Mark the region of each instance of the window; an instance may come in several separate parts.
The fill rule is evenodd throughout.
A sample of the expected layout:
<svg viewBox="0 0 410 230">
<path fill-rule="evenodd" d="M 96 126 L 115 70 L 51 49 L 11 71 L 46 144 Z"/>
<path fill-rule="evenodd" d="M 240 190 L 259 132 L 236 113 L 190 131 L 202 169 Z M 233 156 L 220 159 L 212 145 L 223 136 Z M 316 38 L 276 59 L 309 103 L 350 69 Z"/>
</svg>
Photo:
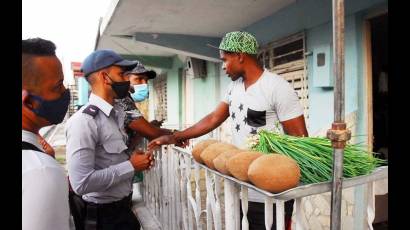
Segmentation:
<svg viewBox="0 0 410 230">
<path fill-rule="evenodd" d="M 305 53 L 306 52 L 305 37 L 303 32 L 269 43 L 260 49 L 258 56 L 258 59 L 263 66 L 270 71 L 278 74 L 287 80 L 292 85 L 296 92 L 304 109 L 304 114 L 306 121 L 307 126 L 308 124 L 308 111 L 309 107 L 308 100 L 308 84 Z"/>
<path fill-rule="evenodd" d="M 78 109 L 77 105 L 78 101 L 78 86 L 77 81 L 78 83 L 78 78 L 74 78 L 74 84 L 70 84 L 69 83 L 68 88 L 70 91 L 70 102 L 68 112 L 70 118 Z"/>
<path fill-rule="evenodd" d="M 155 92 L 154 101 L 154 113 L 155 119 L 159 121 L 163 120 L 167 120 L 167 79 L 166 74 L 159 74 L 153 81 L 153 87 Z"/>
</svg>

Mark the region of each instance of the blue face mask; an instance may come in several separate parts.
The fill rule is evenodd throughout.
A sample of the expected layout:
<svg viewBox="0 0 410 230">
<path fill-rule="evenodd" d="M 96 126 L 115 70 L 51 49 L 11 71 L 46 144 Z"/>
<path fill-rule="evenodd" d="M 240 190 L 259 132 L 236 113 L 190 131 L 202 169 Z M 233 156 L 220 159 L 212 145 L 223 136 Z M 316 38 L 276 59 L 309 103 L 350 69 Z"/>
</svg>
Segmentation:
<svg viewBox="0 0 410 230">
<path fill-rule="evenodd" d="M 135 92 L 131 94 L 132 97 L 135 102 L 139 102 L 144 101 L 147 97 L 148 99 L 148 85 L 146 84 L 140 84 L 138 85 L 133 85 L 134 89 Z"/>
<path fill-rule="evenodd" d="M 31 109 L 36 115 L 45 119 L 51 123 L 52 124 L 58 124 L 62 122 L 67 112 L 70 101 L 70 91 L 67 89 L 62 95 L 60 98 L 53 100 L 45 100 L 42 98 L 38 96 L 34 95 L 30 95 L 33 99 L 39 102 L 39 107 L 35 109 Z"/>
</svg>

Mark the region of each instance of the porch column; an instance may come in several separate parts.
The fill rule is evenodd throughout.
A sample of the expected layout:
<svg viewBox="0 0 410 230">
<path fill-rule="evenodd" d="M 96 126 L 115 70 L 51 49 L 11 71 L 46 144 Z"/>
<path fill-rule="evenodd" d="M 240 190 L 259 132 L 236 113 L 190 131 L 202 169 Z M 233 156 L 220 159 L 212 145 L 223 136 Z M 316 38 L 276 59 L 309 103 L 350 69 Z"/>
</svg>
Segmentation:
<svg viewBox="0 0 410 230">
<path fill-rule="evenodd" d="M 333 62 L 335 79 L 334 100 L 334 121 L 331 128 L 327 133 L 327 137 L 332 141 L 333 151 L 333 172 L 331 198 L 331 230 L 341 230 L 341 206 L 342 190 L 343 168 L 343 157 L 346 141 L 350 139 L 350 131 L 346 129 L 346 124 L 344 120 L 344 72 L 344 0 L 332 0 L 333 32 Z"/>
</svg>

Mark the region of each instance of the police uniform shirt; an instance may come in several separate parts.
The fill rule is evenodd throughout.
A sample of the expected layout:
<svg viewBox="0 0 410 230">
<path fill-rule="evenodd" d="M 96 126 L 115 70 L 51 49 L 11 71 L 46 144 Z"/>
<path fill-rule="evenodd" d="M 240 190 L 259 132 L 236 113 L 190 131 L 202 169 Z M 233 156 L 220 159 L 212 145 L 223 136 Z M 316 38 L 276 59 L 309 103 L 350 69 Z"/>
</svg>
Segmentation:
<svg viewBox="0 0 410 230">
<path fill-rule="evenodd" d="M 91 94 L 89 102 L 78 111 L 67 121 L 66 128 L 66 140 L 68 170 L 71 186 L 76 193 L 82 196 L 85 201 L 96 203 L 109 203 L 120 200 L 131 193 L 132 189 L 132 178 L 134 174 L 134 169 L 125 150 L 127 149 L 126 142 L 127 136 L 124 131 L 123 127 L 125 114 L 123 110 L 113 106 L 95 94 Z"/>
<path fill-rule="evenodd" d="M 43 152 L 32 150 L 22 150 L 22 230 L 53 230 L 58 229 L 65 230 L 69 230 L 69 217 L 70 219 L 68 196 L 68 184 L 66 175 L 63 168 L 55 159 Z M 38 136 L 31 132 L 22 129 L 22 141 L 29 143 L 42 150 L 42 148 L 38 141 Z"/>
</svg>

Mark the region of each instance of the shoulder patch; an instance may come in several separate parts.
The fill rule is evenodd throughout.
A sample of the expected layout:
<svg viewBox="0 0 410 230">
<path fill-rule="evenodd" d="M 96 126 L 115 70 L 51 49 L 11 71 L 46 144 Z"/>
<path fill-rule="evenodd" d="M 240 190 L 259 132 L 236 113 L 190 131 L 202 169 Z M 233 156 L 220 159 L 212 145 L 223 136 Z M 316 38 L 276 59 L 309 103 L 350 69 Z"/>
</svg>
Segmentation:
<svg viewBox="0 0 410 230">
<path fill-rule="evenodd" d="M 88 105 L 83 111 L 83 113 L 85 113 L 93 117 L 95 117 L 98 113 L 99 112 L 99 108 L 97 106 L 93 105 Z"/>
</svg>

